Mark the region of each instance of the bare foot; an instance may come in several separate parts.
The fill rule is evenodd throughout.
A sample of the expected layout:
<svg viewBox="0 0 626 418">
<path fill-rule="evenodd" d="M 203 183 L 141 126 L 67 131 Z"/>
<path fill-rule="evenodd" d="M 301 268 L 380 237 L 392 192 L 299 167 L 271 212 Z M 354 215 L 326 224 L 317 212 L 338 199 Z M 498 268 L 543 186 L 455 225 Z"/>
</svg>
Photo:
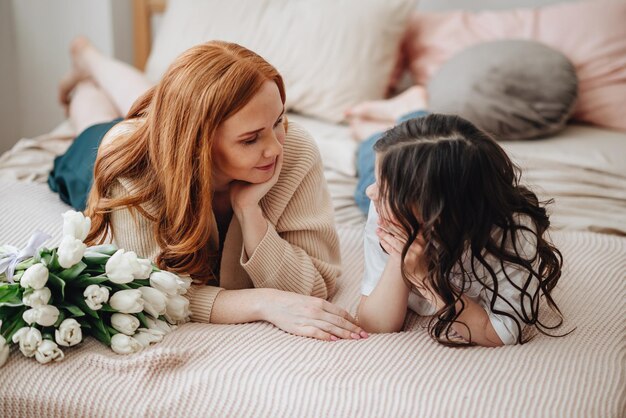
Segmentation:
<svg viewBox="0 0 626 418">
<path fill-rule="evenodd" d="M 346 111 L 346 117 L 353 118 L 368 119 L 374 121 L 379 121 L 389 123 L 395 123 L 397 119 L 406 114 L 413 111 L 427 109 L 427 96 L 426 87 L 415 85 L 398 95 L 392 98 L 387 100 L 369 101 L 363 102 Z"/>
<path fill-rule="evenodd" d="M 374 121 L 365 119 L 357 118 L 351 118 L 349 122 L 351 133 L 354 139 L 358 141 L 363 141 L 368 138 L 374 134 L 383 132 L 389 129 L 394 126 L 394 123 L 388 122 Z"/>
<path fill-rule="evenodd" d="M 70 102 L 72 92 L 78 83 L 90 78 L 90 73 L 85 61 L 85 54 L 97 51 L 86 37 L 80 36 L 73 40 L 70 46 L 70 52 L 72 60 L 72 68 L 62 79 L 59 84 L 58 95 L 59 102 L 67 109 Z"/>
</svg>

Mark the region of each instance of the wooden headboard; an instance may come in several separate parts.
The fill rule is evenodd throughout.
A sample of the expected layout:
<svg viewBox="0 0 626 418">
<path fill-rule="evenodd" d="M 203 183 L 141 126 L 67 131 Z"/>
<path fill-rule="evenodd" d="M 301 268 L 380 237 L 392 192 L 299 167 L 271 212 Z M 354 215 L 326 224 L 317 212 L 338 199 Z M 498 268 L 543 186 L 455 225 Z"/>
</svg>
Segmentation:
<svg viewBox="0 0 626 418">
<path fill-rule="evenodd" d="M 163 13 L 166 7 L 167 0 L 133 0 L 133 18 L 134 66 L 143 71 L 150 52 L 152 35 L 152 19 L 153 15 Z"/>
</svg>

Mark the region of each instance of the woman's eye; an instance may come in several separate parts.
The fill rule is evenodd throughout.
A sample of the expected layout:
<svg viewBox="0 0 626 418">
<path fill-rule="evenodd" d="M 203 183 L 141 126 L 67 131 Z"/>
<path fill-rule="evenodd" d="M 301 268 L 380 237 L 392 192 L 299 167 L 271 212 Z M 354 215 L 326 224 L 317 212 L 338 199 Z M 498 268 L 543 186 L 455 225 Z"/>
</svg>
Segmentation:
<svg viewBox="0 0 626 418">
<path fill-rule="evenodd" d="M 258 139 L 258 134 L 255 135 L 255 136 L 249 139 L 243 141 L 241 142 L 245 145 L 251 145 L 255 143 Z"/>
<path fill-rule="evenodd" d="M 277 121 L 274 126 L 274 128 L 275 128 L 281 124 L 282 124 L 282 123 L 284 119 L 285 118 L 281 116 Z"/>
</svg>

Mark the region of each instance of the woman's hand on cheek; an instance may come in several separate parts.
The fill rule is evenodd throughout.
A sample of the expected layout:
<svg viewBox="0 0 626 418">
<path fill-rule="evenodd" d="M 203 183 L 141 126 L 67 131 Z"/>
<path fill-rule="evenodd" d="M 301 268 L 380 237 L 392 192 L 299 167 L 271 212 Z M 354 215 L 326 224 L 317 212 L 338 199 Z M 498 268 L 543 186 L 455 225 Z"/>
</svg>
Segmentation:
<svg viewBox="0 0 626 418">
<path fill-rule="evenodd" d="M 264 310 L 263 319 L 273 324 L 284 331 L 296 335 L 331 341 L 335 341 L 339 339 L 358 339 L 367 338 L 368 334 L 355 324 L 356 320 L 345 310 L 329 302 L 319 298 L 273 289 L 266 289 L 268 293 Z"/>
<path fill-rule="evenodd" d="M 276 163 L 272 177 L 268 181 L 261 183 L 250 183 L 242 181 L 234 181 L 230 187 L 230 194 L 231 204 L 235 215 L 239 217 L 248 210 L 258 208 L 259 202 L 277 182 L 282 168 L 283 160 L 283 154 L 281 153 L 276 159 Z"/>
</svg>

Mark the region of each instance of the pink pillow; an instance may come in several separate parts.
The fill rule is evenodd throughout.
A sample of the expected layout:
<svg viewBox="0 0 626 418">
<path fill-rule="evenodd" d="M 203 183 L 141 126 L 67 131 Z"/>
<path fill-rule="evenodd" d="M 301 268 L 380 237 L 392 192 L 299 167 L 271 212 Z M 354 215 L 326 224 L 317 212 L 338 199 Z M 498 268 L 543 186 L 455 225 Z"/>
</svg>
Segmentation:
<svg viewBox="0 0 626 418">
<path fill-rule="evenodd" d="M 412 16 L 403 43 L 401 61 L 407 61 L 413 78 L 417 84 L 425 85 L 444 62 L 463 49 L 480 42 L 507 39 L 527 39 L 544 43 L 562 52 L 574 63 L 579 81 L 579 98 L 573 117 L 578 120 L 626 131 L 626 1 L 597 0 L 573 3 L 565 3 L 533 9 L 521 9 L 508 11 L 428 13 L 415 12 Z"/>
</svg>

